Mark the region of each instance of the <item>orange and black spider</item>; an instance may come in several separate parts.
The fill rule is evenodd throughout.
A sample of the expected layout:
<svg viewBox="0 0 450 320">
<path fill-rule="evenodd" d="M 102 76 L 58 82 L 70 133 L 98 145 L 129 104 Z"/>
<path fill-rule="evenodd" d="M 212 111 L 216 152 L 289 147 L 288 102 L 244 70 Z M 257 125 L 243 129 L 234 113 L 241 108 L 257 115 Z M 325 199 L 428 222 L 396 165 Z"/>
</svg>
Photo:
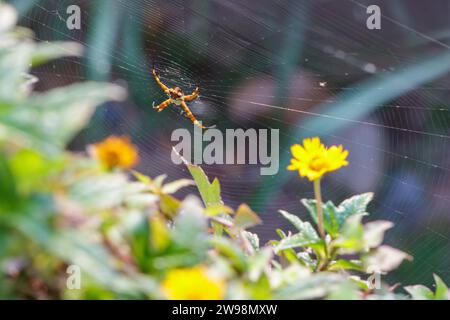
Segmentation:
<svg viewBox="0 0 450 320">
<path fill-rule="evenodd" d="M 203 129 L 207 128 L 201 124 L 195 117 L 188 107 L 186 103 L 187 102 L 195 100 L 199 95 L 199 88 L 197 87 L 191 94 L 185 95 L 182 90 L 178 87 L 169 88 L 162 83 L 159 78 L 154 68 L 153 71 L 153 75 L 155 80 L 162 89 L 168 96 L 168 98 L 157 106 L 153 104 L 153 108 L 159 112 L 161 111 L 171 104 L 179 106 L 185 111 L 188 118 L 196 125 Z"/>
</svg>

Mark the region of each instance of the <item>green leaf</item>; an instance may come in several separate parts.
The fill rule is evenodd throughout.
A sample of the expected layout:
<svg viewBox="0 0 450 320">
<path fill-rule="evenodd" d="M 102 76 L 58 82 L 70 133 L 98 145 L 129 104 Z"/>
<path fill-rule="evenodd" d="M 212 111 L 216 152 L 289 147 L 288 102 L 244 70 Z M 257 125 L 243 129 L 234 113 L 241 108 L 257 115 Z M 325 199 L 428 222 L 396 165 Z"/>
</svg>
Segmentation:
<svg viewBox="0 0 450 320">
<path fill-rule="evenodd" d="M 47 62 L 53 60 L 63 57 L 72 56 L 80 57 L 83 52 L 83 47 L 80 43 L 76 42 L 53 42 L 49 43 L 37 43 L 31 55 L 31 62 L 33 67 L 38 66 Z"/>
<path fill-rule="evenodd" d="M 227 206 L 223 205 L 213 205 L 213 206 L 206 207 L 204 211 L 207 216 L 216 216 L 222 213 L 231 214 L 235 211 L 231 208 Z"/>
<path fill-rule="evenodd" d="M 208 178 L 204 172 L 201 167 L 191 164 L 186 163 L 187 167 L 193 178 L 196 184 L 201 196 L 204 203 L 206 207 L 223 204 L 220 194 L 220 184 L 216 177 L 211 184 Z"/>
<path fill-rule="evenodd" d="M 132 173 L 135 178 L 140 182 L 144 184 L 149 192 L 159 195 L 168 195 L 174 193 L 180 189 L 186 186 L 193 185 L 193 181 L 188 179 L 184 179 L 176 180 L 170 183 L 163 185 L 164 182 L 168 175 L 164 174 L 160 175 L 153 179 L 150 178 L 150 177 L 133 170 Z"/>
<path fill-rule="evenodd" d="M 288 249 L 300 247 L 308 247 L 306 246 L 317 248 L 318 246 L 324 242 L 319 238 L 312 238 L 302 233 L 298 233 L 281 240 L 277 246 L 275 248 L 276 252 L 277 252 Z"/>
<path fill-rule="evenodd" d="M 10 161 L 11 169 L 17 181 L 17 186 L 21 193 L 29 193 L 38 188 L 42 191 L 49 189 L 48 179 L 63 169 L 65 162 L 63 157 L 56 156 L 52 157 L 46 157 L 36 150 L 28 149 L 22 149 L 11 157 Z"/>
<path fill-rule="evenodd" d="M 363 239 L 363 234 L 364 230 L 361 221 L 363 214 L 358 214 L 349 217 L 346 221 L 342 228 L 342 233 L 332 242 L 332 246 L 340 248 L 340 253 L 356 253 L 366 249 Z"/>
<path fill-rule="evenodd" d="M 137 171 L 133 170 L 131 172 L 136 179 L 140 182 L 146 184 L 146 185 L 151 183 L 152 181 L 153 180 L 149 177 Z"/>
<path fill-rule="evenodd" d="M 179 209 L 180 205 L 180 201 L 173 197 L 173 196 L 165 194 L 161 194 L 163 195 L 160 195 L 160 208 L 163 213 L 167 216 L 171 218 L 175 217 Z"/>
<path fill-rule="evenodd" d="M 30 206 L 27 213 L 10 220 L 10 225 L 14 228 L 52 254 L 66 262 L 79 265 L 83 273 L 110 290 L 117 293 L 126 294 L 138 298 L 145 294 L 155 297 L 157 289 L 157 284 L 151 277 L 137 274 L 131 274 L 126 276 L 118 270 L 115 266 L 117 262 L 103 247 L 99 245 L 95 239 L 91 239 L 88 235 L 73 231 L 67 230 L 60 232 L 55 232 L 43 224 L 41 213 L 38 219 L 32 215 L 46 209 L 39 202 L 36 206 Z"/>
<path fill-rule="evenodd" d="M 147 259 L 151 251 L 150 244 L 150 227 L 148 219 L 145 215 L 138 213 L 131 213 L 126 219 L 126 226 L 128 235 L 131 252 L 134 259 L 141 270 L 147 271 Z"/>
<path fill-rule="evenodd" d="M 213 246 L 217 251 L 221 255 L 229 259 L 232 264 L 234 268 L 240 271 L 244 271 L 247 267 L 247 260 L 245 254 L 237 244 L 233 242 L 229 239 L 221 236 L 214 236 L 210 241 Z"/>
<path fill-rule="evenodd" d="M 317 247 L 323 242 L 309 222 L 304 222 L 296 216 L 292 215 L 285 211 L 281 210 L 280 209 L 280 213 L 294 225 L 298 229 L 298 233 L 287 237 L 281 240 L 274 250 L 279 251 L 297 247 L 312 246 Z"/>
<path fill-rule="evenodd" d="M 4 154 L 0 153 L 0 208 L 4 207 L 9 208 L 15 206 L 18 202 L 18 194 L 16 188 L 16 182 L 11 170 L 9 163 Z"/>
<path fill-rule="evenodd" d="M 198 257 L 204 258 L 208 245 L 207 222 L 206 218 L 203 214 L 203 209 L 196 200 L 196 199 L 187 197 L 181 204 L 179 210 L 179 214 L 175 217 L 172 233 L 172 239 L 179 247 L 188 248 Z"/>
<path fill-rule="evenodd" d="M 291 249 L 283 249 L 282 252 L 277 252 L 277 254 L 281 254 L 281 256 L 285 258 L 288 261 L 292 263 L 296 262 L 298 261 L 297 254 L 294 249 L 290 248 Z M 287 235 L 280 229 L 276 229 L 276 232 L 278 236 L 279 236 L 281 240 L 279 241 L 272 240 L 271 242 L 275 247 L 276 248 L 280 243 L 280 241 L 287 238 Z"/>
<path fill-rule="evenodd" d="M 258 234 L 247 231 L 244 230 L 242 233 L 243 235 L 247 240 L 250 244 L 252 246 L 253 250 L 258 251 L 259 249 L 259 239 Z"/>
<path fill-rule="evenodd" d="M 275 299 L 286 299 L 290 300 L 309 299 L 323 298 L 340 287 L 340 284 L 347 280 L 346 278 L 337 274 L 322 272 L 303 279 L 299 279 L 298 281 L 293 281 L 289 284 L 275 291 L 274 296 Z"/>
<path fill-rule="evenodd" d="M 160 189 L 163 185 L 164 182 L 167 177 L 167 175 L 166 174 L 162 174 L 160 175 L 155 178 L 154 177 L 153 183 L 154 183 L 156 187 Z"/>
<path fill-rule="evenodd" d="M 318 261 L 311 256 L 312 255 L 305 251 L 303 251 L 296 254 L 299 262 L 304 266 L 308 267 L 311 271 L 316 270 L 318 262 Z M 324 252 L 322 248 L 319 252 L 323 253 Z M 285 255 L 287 251 L 283 251 L 283 252 Z M 295 252 L 294 250 L 294 254 L 295 256 Z M 290 260 L 291 262 L 293 261 L 291 260 Z M 292 250 L 294 249 L 289 249 Z"/>
<path fill-rule="evenodd" d="M 64 87 L 51 90 L 41 94 L 37 94 L 31 97 L 24 107 L 37 112 L 36 116 L 41 117 L 42 122 L 38 124 L 46 131 L 47 135 L 53 134 L 52 139 L 61 144 L 64 145 L 81 129 L 87 124 L 96 106 L 108 101 L 115 100 L 123 100 L 126 95 L 125 89 L 116 85 L 91 82 L 86 82 L 75 84 Z"/>
<path fill-rule="evenodd" d="M 150 218 L 151 242 L 153 248 L 157 251 L 161 251 L 167 248 L 171 240 L 170 237 L 170 233 L 165 219 L 158 215 L 155 215 Z"/>
<path fill-rule="evenodd" d="M 196 265 L 203 262 L 206 258 L 209 245 L 209 236 L 207 232 L 207 221 L 202 212 L 202 208 L 197 198 L 192 197 L 188 197 L 181 203 L 178 214 L 174 219 L 173 226 L 170 230 L 170 235 L 171 241 L 166 250 L 152 260 L 152 266 L 156 269 L 162 271 L 172 268 L 176 268 Z M 167 238 L 167 234 L 162 236 Z"/>
<path fill-rule="evenodd" d="M 328 269 L 331 270 L 342 270 L 340 269 L 347 270 L 353 270 L 364 271 L 362 262 L 358 260 L 353 260 L 339 259 L 330 263 Z"/>
<path fill-rule="evenodd" d="M 264 271 L 269 265 L 273 255 L 273 252 L 271 248 L 267 247 L 259 251 L 249 258 L 249 268 L 248 275 L 250 280 L 253 281 L 257 281 L 260 277 L 261 275 Z"/>
<path fill-rule="evenodd" d="M 159 197 L 155 195 L 147 193 L 137 191 L 133 190 L 133 184 L 126 185 L 127 192 L 133 192 L 125 196 L 123 204 L 128 208 L 131 209 L 145 210 L 151 206 L 156 206 L 159 199 Z"/>
<path fill-rule="evenodd" d="M 359 300 L 361 299 L 361 295 L 358 290 L 358 285 L 349 279 L 348 281 L 345 281 L 339 285 L 336 289 L 331 292 L 327 297 L 328 300 Z"/>
<path fill-rule="evenodd" d="M 295 227 L 299 231 L 303 230 L 304 226 L 304 223 L 298 216 L 291 214 L 288 212 L 284 210 L 279 210 L 279 213 Z"/>
<path fill-rule="evenodd" d="M 337 209 L 331 201 L 322 204 L 323 218 L 323 223 L 324 229 L 333 237 L 337 237 L 340 226 L 337 217 L 336 213 Z M 317 209 L 316 200 L 310 199 L 302 199 L 301 202 L 308 210 L 313 219 L 316 224 L 318 223 L 317 213 Z"/>
<path fill-rule="evenodd" d="M 350 275 L 348 279 L 358 286 L 361 289 L 365 291 L 370 290 L 369 282 L 367 280 L 361 279 L 361 277 L 354 275 L 351 276 Z"/>
<path fill-rule="evenodd" d="M 246 282 L 244 285 L 247 292 L 249 292 L 249 299 L 262 300 L 268 300 L 272 299 L 271 292 L 271 286 L 268 278 L 265 274 L 261 274 L 263 275 L 255 282 L 249 282 L 251 283 Z M 235 298 L 235 296 L 231 295 L 229 296 Z"/>
<path fill-rule="evenodd" d="M 11 140 L 34 149 L 38 149 L 42 152 L 48 153 L 57 151 L 64 147 L 73 137 L 80 130 L 87 124 L 96 106 L 109 100 L 119 100 L 124 98 L 125 94 L 124 90 L 116 85 L 85 82 L 87 83 L 76 84 L 61 88 L 51 90 L 45 93 L 35 95 L 31 97 L 22 105 L 12 109 L 6 114 L 0 114 L 0 140 Z"/>
<path fill-rule="evenodd" d="M 434 295 L 434 299 L 437 300 L 448 300 L 449 298 L 449 293 L 447 285 L 443 282 L 441 278 L 435 274 L 433 274 L 433 277 L 435 281 L 436 286 L 436 290 Z"/>
<path fill-rule="evenodd" d="M 309 222 L 304 222 L 299 218 L 298 217 L 287 212 L 283 210 L 279 210 L 280 213 L 289 221 L 296 227 L 299 232 L 304 234 L 309 238 L 313 239 L 315 238 L 319 238 L 316 232 Z"/>
<path fill-rule="evenodd" d="M 253 212 L 249 206 L 245 204 L 241 204 L 236 211 L 236 212 L 235 216 L 233 220 L 234 226 L 236 228 L 242 229 L 246 229 L 257 225 L 262 223 L 261 219 L 258 216 L 255 212 Z"/>
<path fill-rule="evenodd" d="M 434 295 L 432 291 L 428 288 L 422 285 L 415 285 L 411 286 L 407 286 L 403 288 L 411 295 L 412 299 L 417 300 L 432 300 L 434 299 Z"/>
<path fill-rule="evenodd" d="M 181 155 L 180 157 L 187 167 L 195 182 L 206 208 L 212 206 L 216 207 L 217 206 L 223 205 L 220 193 L 220 184 L 217 178 L 214 179 L 212 183 L 210 183 L 208 178 L 202 169 L 198 166 L 191 164 L 185 159 Z M 221 235 L 223 231 L 223 226 L 215 222 L 212 222 L 215 234 Z M 219 215 L 228 216 L 226 213 L 222 213 Z M 177 150 L 173 149 L 175 152 Z"/>
<path fill-rule="evenodd" d="M 383 245 L 379 247 L 366 258 L 365 257 L 365 262 L 368 267 L 373 270 L 378 270 L 381 272 L 388 272 L 396 268 L 405 260 L 412 260 L 411 256 L 404 252 L 386 245 Z"/>
<path fill-rule="evenodd" d="M 12 47 L 0 48 L 0 101 L 18 101 L 22 99 L 26 96 L 27 91 L 22 85 L 24 82 L 24 76 L 28 71 L 34 46 L 31 42 L 24 42 Z"/>
<path fill-rule="evenodd" d="M 418 285 L 406 286 L 404 289 L 411 295 L 412 299 L 417 300 L 449 300 L 449 292 L 448 288 L 441 278 L 435 274 L 432 275 L 434 279 L 436 288 L 435 293 L 434 293 L 428 288 L 422 285 Z"/>
<path fill-rule="evenodd" d="M 0 100 L 11 101 L 22 101 L 30 91 L 27 85 L 27 77 L 29 69 L 31 65 L 39 65 L 52 59 L 67 56 L 80 56 L 82 52 L 82 47 L 79 43 L 71 42 L 35 43 L 30 40 L 23 40 L 14 44 L 14 40 L 10 39 L 11 45 L 6 47 L 0 46 Z"/>
<path fill-rule="evenodd" d="M 357 214 L 367 214 L 366 210 L 368 205 L 373 198 L 373 193 L 365 193 L 363 194 L 355 195 L 345 200 L 338 206 L 338 210 L 336 214 L 340 225 L 342 225 L 349 216 Z"/>
<path fill-rule="evenodd" d="M 360 214 L 367 214 L 366 209 L 373 196 L 372 192 L 363 194 L 357 195 L 345 200 L 337 207 L 330 201 L 322 204 L 324 229 L 333 237 L 337 237 L 347 218 L 353 215 Z M 317 224 L 317 209 L 316 200 L 310 199 L 302 199 L 301 202 L 307 208 L 313 219 Z"/>
<path fill-rule="evenodd" d="M 128 180 L 126 176 L 120 173 L 114 174 L 95 173 L 82 177 L 78 180 L 69 183 L 68 192 L 68 197 L 72 200 L 82 205 L 93 213 L 106 209 L 115 207 L 123 202 L 127 193 Z"/>
<path fill-rule="evenodd" d="M 163 193 L 168 194 L 172 194 L 176 192 L 180 189 L 185 187 L 195 185 L 194 181 L 193 181 L 189 179 L 180 179 L 166 184 L 162 186 L 161 191 Z"/>
<path fill-rule="evenodd" d="M 384 236 L 385 231 L 393 227 L 393 223 L 389 221 L 379 220 L 377 221 L 369 222 L 364 225 L 364 232 L 363 237 L 365 246 L 369 248 L 373 248 L 377 247 L 382 244 Z"/>
</svg>

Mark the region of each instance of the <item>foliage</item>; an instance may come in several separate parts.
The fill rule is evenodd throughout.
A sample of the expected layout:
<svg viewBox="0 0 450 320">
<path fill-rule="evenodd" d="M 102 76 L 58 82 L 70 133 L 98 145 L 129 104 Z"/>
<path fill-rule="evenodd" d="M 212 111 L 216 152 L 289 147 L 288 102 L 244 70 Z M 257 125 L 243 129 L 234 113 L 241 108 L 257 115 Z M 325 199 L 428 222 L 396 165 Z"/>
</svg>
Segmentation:
<svg viewBox="0 0 450 320">
<path fill-rule="evenodd" d="M 277 231 L 279 238 L 263 245 L 256 234 L 248 230 L 261 222 L 257 215 L 244 203 L 234 210 L 222 203 L 219 180 L 215 179 L 211 183 L 200 167 L 186 163 L 194 181 L 184 179 L 165 183 L 165 175 L 153 179 L 135 171 L 109 165 L 105 167 L 100 160 L 85 153 L 68 152 L 65 148 L 75 134 L 87 124 L 96 106 L 106 101 L 122 99 L 126 93 L 117 85 L 87 82 L 34 94 L 29 67 L 66 55 L 78 55 L 81 51 L 78 45 L 63 43 L 43 44 L 30 41 L 29 32 L 15 27 L 15 13 L 3 5 L 0 9 L 2 19 L 0 35 L 0 246 L 1 298 L 74 299 L 147 298 L 170 298 L 167 292 L 181 275 L 194 275 L 177 288 L 173 296 L 209 298 L 218 297 L 233 299 L 304 299 L 319 298 L 342 299 L 401 299 L 411 297 L 417 299 L 448 299 L 448 289 L 437 275 L 435 293 L 423 286 L 408 286 L 403 294 L 383 283 L 377 289 L 371 286 L 372 275 L 388 273 L 410 256 L 382 243 L 384 234 L 393 224 L 387 221 L 361 222 L 373 195 L 364 194 L 351 197 L 338 205 L 328 202 L 322 204 L 325 238 L 319 236 L 312 224 L 284 211 L 279 211 L 293 226 L 292 232 Z M 69 264 L 79 266 L 82 274 L 80 289 L 72 289 L 67 286 Z M 179 200 L 174 194 L 181 188 L 195 184 L 203 202 L 193 195 Z M 317 221 L 317 204 L 316 200 L 303 199 L 302 203 L 309 210 L 313 221 Z M 188 290 L 201 290 L 206 280 L 214 296 L 200 295 Z"/>
</svg>

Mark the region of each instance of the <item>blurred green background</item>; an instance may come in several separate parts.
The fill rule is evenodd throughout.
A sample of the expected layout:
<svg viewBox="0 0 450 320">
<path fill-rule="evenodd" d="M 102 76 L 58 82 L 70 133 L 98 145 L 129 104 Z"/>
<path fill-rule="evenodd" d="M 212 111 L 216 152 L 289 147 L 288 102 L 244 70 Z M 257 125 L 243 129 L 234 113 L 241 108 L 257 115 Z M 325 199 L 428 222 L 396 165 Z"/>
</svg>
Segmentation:
<svg viewBox="0 0 450 320">
<path fill-rule="evenodd" d="M 86 145 L 113 133 L 130 135 L 140 149 L 141 159 L 139 170 L 152 176 L 167 173 L 172 179 L 189 176 L 184 167 L 173 165 L 170 160 L 172 130 L 182 127 L 192 130 L 191 123 L 173 107 L 157 114 L 152 108 L 152 103 L 161 101 L 164 96 L 151 77 L 151 66 L 155 66 L 163 80 L 171 85 L 179 85 L 187 91 L 197 85 L 201 87 L 201 98 L 191 105 L 191 109 L 205 124 L 216 124 L 218 128 L 280 128 L 280 172 L 277 176 L 261 177 L 257 165 L 221 165 L 203 166 L 208 175 L 220 178 L 225 202 L 233 206 L 246 201 L 261 214 L 264 224 L 256 229 L 263 241 L 275 235 L 275 226 L 285 226 L 276 211 L 281 208 L 305 217 L 307 212 L 298 204 L 301 197 L 312 197 L 312 187 L 284 169 L 290 157 L 289 146 L 307 136 L 319 136 L 329 144 L 343 144 L 350 152 L 350 166 L 326 178 L 323 184 L 324 197 L 337 202 L 354 193 L 374 191 L 376 196 L 371 208 L 372 219 L 383 218 L 395 222 L 397 226 L 387 234 L 387 241 L 415 257 L 413 262 L 404 264 L 390 281 L 431 284 L 433 271 L 450 283 L 450 259 L 446 254 L 450 248 L 450 139 L 449 91 L 450 49 L 450 1 L 433 0 L 432 4 L 418 0 L 375 1 L 331 0 L 297 1 L 248 0 L 224 1 L 200 0 L 181 1 L 121 0 L 10 0 L 20 13 L 19 24 L 31 28 L 37 41 L 71 40 L 81 42 L 87 49 L 84 59 L 66 58 L 32 70 L 39 79 L 36 90 L 44 90 L 87 79 L 114 82 L 129 89 L 127 101 L 110 103 L 98 109 L 92 122 L 71 144 L 72 150 L 83 150 Z M 379 4 L 382 15 L 382 30 L 367 30 L 366 6 Z M 81 7 L 81 30 L 68 30 L 66 23 L 68 6 L 74 4 Z"/>
</svg>

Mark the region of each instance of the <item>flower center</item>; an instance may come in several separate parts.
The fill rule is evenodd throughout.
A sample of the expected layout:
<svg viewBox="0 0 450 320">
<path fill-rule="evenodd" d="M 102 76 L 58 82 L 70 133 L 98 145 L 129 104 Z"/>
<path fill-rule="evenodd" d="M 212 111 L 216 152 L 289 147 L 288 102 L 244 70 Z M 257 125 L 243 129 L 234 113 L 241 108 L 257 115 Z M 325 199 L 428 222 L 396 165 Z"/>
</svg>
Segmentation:
<svg viewBox="0 0 450 320">
<path fill-rule="evenodd" d="M 326 158 L 325 158 L 321 156 L 315 156 L 311 161 L 309 165 L 309 168 L 314 171 L 319 172 L 327 169 L 328 167 L 329 166 L 327 161 Z"/>
<path fill-rule="evenodd" d="M 115 151 L 109 150 L 105 155 L 105 162 L 109 165 L 107 166 L 113 167 L 117 166 L 120 162 L 120 158 L 119 154 Z"/>
</svg>

